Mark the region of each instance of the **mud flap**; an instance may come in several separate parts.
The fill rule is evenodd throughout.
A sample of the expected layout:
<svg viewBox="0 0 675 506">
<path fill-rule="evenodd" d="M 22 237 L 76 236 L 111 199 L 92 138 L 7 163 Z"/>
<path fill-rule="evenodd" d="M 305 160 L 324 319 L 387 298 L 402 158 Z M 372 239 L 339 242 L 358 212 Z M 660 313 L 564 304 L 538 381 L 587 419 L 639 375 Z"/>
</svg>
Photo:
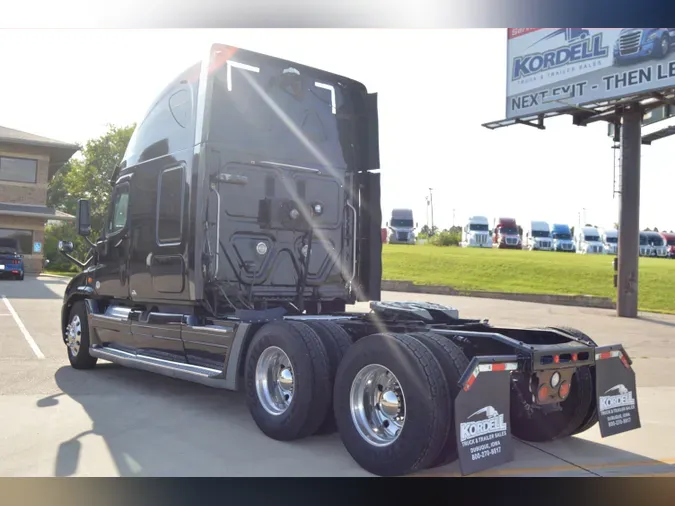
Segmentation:
<svg viewBox="0 0 675 506">
<path fill-rule="evenodd" d="M 501 465 L 513 460 L 513 444 L 510 427 L 510 373 L 518 369 L 517 356 L 491 356 L 489 357 L 474 357 L 460 381 L 461 389 L 455 400 L 455 421 L 457 444 L 460 468 L 463 475 L 471 474 Z"/>
<path fill-rule="evenodd" d="M 605 437 L 637 429 L 641 427 L 638 409 L 635 374 L 631 366 L 631 360 L 621 345 L 597 347 L 595 351 L 597 410 L 601 436 Z"/>
</svg>

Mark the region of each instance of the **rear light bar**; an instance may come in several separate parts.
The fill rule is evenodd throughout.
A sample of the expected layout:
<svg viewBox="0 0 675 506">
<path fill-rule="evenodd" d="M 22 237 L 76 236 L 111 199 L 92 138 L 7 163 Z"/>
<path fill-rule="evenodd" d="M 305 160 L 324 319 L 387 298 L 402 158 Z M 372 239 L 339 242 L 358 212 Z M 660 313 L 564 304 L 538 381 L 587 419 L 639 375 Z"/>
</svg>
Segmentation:
<svg viewBox="0 0 675 506">
<path fill-rule="evenodd" d="M 585 362 L 589 360 L 590 356 L 589 352 L 582 352 L 578 353 L 565 353 L 554 355 L 545 355 L 541 357 L 540 362 L 543 365 L 547 365 L 553 363 L 558 364 L 562 363 L 579 362 Z"/>
</svg>

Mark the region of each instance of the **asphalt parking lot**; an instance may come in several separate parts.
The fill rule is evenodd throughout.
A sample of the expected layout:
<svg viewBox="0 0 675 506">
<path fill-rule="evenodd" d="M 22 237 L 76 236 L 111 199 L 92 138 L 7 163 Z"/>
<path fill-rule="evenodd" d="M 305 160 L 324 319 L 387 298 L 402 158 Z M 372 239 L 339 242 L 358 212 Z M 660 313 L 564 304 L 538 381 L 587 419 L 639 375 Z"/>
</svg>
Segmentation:
<svg viewBox="0 0 675 506">
<path fill-rule="evenodd" d="M 22 282 L 0 281 L 0 425 L 0 477 L 48 476 L 369 476 L 354 463 L 335 434 L 291 443 L 275 442 L 260 433 L 250 417 L 241 394 L 220 391 L 102 362 L 91 372 L 70 369 L 59 330 L 61 300 L 66 280 L 52 277 L 27 278 Z M 479 299 L 385 292 L 384 300 L 429 300 L 454 306 L 466 317 L 487 318 L 494 324 L 529 326 L 558 324 L 576 327 L 590 334 L 599 344 L 623 343 L 635 363 L 642 428 L 602 440 L 596 427 L 579 436 L 564 441 L 533 445 L 516 441 L 514 462 L 479 475 L 496 476 L 675 476 L 675 373 L 675 317 L 646 314 L 635 320 L 617 319 L 612 311 Z M 415 476 L 460 476 L 457 463 L 423 472 Z"/>
</svg>

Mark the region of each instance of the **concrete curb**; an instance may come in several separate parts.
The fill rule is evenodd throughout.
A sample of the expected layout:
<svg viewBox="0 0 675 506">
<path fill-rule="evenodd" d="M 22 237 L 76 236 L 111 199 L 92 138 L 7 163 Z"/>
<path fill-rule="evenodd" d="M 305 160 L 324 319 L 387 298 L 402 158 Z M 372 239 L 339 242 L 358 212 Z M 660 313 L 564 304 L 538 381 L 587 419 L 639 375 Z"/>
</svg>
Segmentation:
<svg viewBox="0 0 675 506">
<path fill-rule="evenodd" d="M 536 294 L 479 291 L 465 290 L 457 290 L 450 286 L 428 285 L 417 285 L 410 281 L 404 281 L 382 280 L 381 290 L 386 291 L 433 294 L 438 295 L 458 296 L 508 300 L 546 304 L 583 307 L 607 309 L 615 309 L 615 304 L 610 298 L 582 295 Z"/>
<path fill-rule="evenodd" d="M 67 276 L 55 274 L 47 273 L 41 273 L 37 275 L 33 274 L 34 277 L 48 277 L 60 279 L 69 279 L 73 276 Z"/>
</svg>

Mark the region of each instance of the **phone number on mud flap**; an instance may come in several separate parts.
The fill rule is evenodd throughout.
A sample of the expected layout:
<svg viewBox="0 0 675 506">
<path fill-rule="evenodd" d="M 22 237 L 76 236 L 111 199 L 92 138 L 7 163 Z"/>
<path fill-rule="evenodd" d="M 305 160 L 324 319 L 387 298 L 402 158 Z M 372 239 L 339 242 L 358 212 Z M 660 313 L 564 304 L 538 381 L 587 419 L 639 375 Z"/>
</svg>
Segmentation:
<svg viewBox="0 0 675 506">
<path fill-rule="evenodd" d="M 611 427 L 617 426 L 629 423 L 631 422 L 631 413 L 624 413 L 621 415 L 617 415 L 608 417 L 608 426 Z"/>
<path fill-rule="evenodd" d="M 496 455 L 501 452 L 501 446 L 499 441 L 493 441 L 495 442 L 474 447 L 470 450 L 472 454 L 471 456 L 472 460 L 480 460 L 480 459 Z"/>
</svg>

